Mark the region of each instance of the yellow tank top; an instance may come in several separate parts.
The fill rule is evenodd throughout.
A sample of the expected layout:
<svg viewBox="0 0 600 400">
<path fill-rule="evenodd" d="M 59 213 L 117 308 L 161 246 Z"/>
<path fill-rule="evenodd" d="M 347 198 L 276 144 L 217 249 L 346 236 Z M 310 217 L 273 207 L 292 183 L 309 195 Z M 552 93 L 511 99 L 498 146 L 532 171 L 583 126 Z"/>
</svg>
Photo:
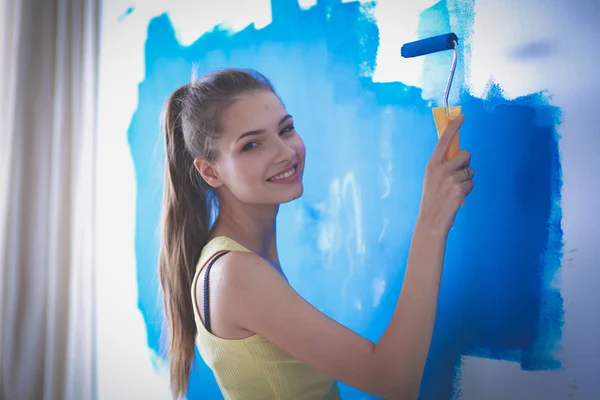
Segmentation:
<svg viewBox="0 0 600 400">
<path fill-rule="evenodd" d="M 217 337 L 207 330 L 200 316 L 197 303 L 194 299 L 194 311 L 198 333 L 196 339 L 196 344 L 203 359 L 213 372 L 223 396 L 227 400 L 339 400 L 340 396 L 336 381 L 298 360 L 260 335 L 256 334 L 244 339 L 234 340 Z M 201 271 L 216 254 L 224 250 L 235 251 L 251 251 L 227 237 L 217 237 L 210 241 L 202 250 L 192 287 L 192 295 L 195 300 L 195 288 Z"/>
</svg>

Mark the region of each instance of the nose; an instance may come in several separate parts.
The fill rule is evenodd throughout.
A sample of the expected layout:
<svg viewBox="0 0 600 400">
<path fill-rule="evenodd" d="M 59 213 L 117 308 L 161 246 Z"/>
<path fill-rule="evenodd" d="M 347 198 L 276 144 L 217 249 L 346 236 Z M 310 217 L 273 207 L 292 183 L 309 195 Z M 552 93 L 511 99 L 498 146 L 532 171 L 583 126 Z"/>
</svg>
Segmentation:
<svg viewBox="0 0 600 400">
<path fill-rule="evenodd" d="M 278 139 L 277 152 L 274 162 L 277 164 L 283 163 L 282 164 L 288 163 L 295 158 L 296 154 L 296 150 L 287 143 L 283 139 Z"/>
</svg>

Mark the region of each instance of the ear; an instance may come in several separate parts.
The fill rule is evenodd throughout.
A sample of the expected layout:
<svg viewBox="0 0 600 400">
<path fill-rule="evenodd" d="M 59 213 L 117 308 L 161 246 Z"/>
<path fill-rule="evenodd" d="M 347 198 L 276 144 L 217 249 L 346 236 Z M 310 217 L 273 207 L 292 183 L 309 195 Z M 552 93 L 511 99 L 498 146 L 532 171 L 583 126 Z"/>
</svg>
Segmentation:
<svg viewBox="0 0 600 400">
<path fill-rule="evenodd" d="M 216 166 L 211 163 L 204 158 L 198 157 L 194 161 L 194 165 L 196 169 L 204 180 L 213 188 L 217 188 L 223 185 L 223 183 L 219 176 Z"/>
</svg>

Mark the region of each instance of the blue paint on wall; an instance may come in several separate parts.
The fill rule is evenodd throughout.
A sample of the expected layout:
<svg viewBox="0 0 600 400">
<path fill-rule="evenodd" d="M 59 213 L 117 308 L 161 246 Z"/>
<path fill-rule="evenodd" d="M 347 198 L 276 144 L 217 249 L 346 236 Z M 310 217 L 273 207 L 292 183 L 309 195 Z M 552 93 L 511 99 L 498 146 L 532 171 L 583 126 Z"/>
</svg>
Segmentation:
<svg viewBox="0 0 600 400">
<path fill-rule="evenodd" d="M 118 22 L 122 22 L 130 15 L 134 12 L 135 8 L 136 7 L 130 6 L 119 16 L 118 21 Z"/>
<path fill-rule="evenodd" d="M 188 81 L 192 63 L 202 72 L 226 66 L 253 67 L 270 77 L 292 116 L 307 146 L 304 197 L 282 207 L 278 220 L 280 253 L 289 282 L 310 302 L 333 318 L 375 342 L 381 336 L 391 316 L 401 287 L 410 239 L 417 215 L 424 167 L 437 139 L 430 108 L 420 89 L 399 83 L 374 83 L 368 75 L 374 69 L 379 30 L 358 3 L 320 2 L 310 10 L 300 11 L 295 1 L 273 2 L 273 23 L 258 31 L 252 25 L 234 35 L 215 29 L 188 47 L 179 46 L 167 15 L 159 16 L 149 23 L 146 47 L 146 76 L 139 88 L 139 107 L 133 116 L 128 135 L 137 183 L 136 253 L 139 305 L 148 329 L 147 345 L 159 352 L 162 315 L 157 276 L 158 232 L 162 187 L 162 143 L 157 124 L 163 102 L 174 89 Z M 460 212 L 450 236 L 434 336 L 422 387 L 422 399 L 449 399 L 455 396 L 462 354 L 519 362 L 523 369 L 540 370 L 560 367 L 551 351 L 561 338 L 562 296 L 550 284 L 563 256 L 560 203 L 561 173 L 556 130 L 561 115 L 541 93 L 509 101 L 499 88 L 491 82 L 485 101 L 461 92 L 459 98 L 467 119 L 461 131 L 461 146 L 473 152 L 472 164 L 476 172 L 476 189 Z M 190 398 L 220 398 L 212 373 L 200 359 L 190 381 Z M 447 6 L 442 2 L 423 13 L 419 33 L 428 36 L 449 26 Z M 440 59 L 426 61 L 427 79 L 445 81 L 449 65 L 442 54 Z M 462 38 L 469 34 L 473 7 L 462 10 L 466 22 Z M 341 384 L 343 399 L 359 398 L 359 392 Z M 464 73 L 459 64 L 454 88 L 461 88 Z"/>
</svg>

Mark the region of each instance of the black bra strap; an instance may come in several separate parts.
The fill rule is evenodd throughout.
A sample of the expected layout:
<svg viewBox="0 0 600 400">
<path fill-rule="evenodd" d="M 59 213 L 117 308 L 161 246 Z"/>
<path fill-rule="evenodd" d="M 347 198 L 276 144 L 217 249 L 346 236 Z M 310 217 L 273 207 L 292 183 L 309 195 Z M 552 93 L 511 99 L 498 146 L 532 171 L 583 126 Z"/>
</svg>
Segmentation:
<svg viewBox="0 0 600 400">
<path fill-rule="evenodd" d="M 210 322 L 209 299 L 209 276 L 210 270 L 213 264 L 222 256 L 230 252 L 228 251 L 224 251 L 214 257 L 207 266 L 206 269 L 204 281 L 204 319 L 205 323 L 204 324 L 208 332 L 212 333 L 211 328 Z"/>
</svg>

